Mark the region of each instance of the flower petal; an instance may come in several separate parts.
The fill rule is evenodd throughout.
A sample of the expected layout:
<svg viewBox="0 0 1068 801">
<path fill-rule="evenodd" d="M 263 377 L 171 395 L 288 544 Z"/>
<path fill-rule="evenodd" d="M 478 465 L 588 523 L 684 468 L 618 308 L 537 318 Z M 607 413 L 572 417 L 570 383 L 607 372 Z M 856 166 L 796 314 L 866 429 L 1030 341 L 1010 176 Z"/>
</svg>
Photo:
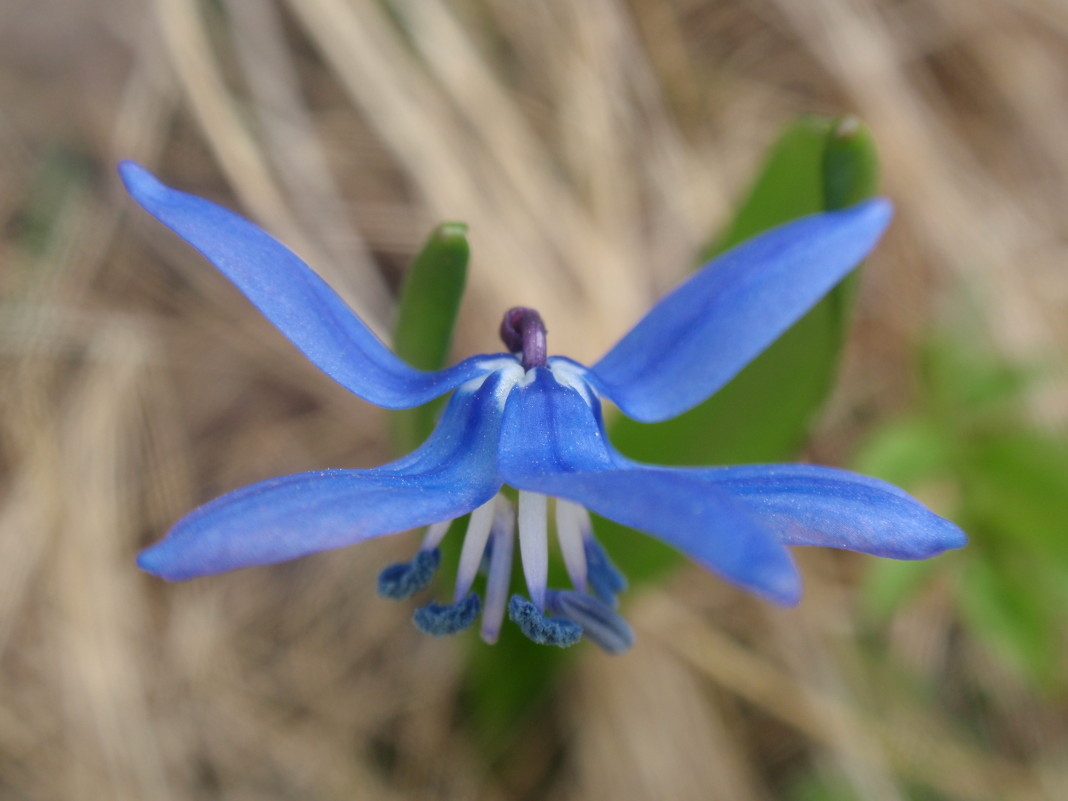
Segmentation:
<svg viewBox="0 0 1068 801">
<path fill-rule="evenodd" d="M 795 322 L 868 254 L 889 222 L 892 210 L 888 201 L 876 198 L 845 210 L 814 215 L 783 225 L 744 243 L 714 260 L 663 299 L 590 370 L 590 381 L 628 416 L 647 423 L 671 418 L 697 405 L 724 385 Z"/>
<path fill-rule="evenodd" d="M 371 470 L 329 470 L 276 478 L 236 490 L 201 507 L 179 521 L 163 541 L 143 551 L 137 563 L 146 571 L 173 581 L 240 568 L 278 562 L 463 515 L 492 498 L 501 485 L 497 472 L 496 449 L 506 394 L 513 382 L 496 372 L 477 387 L 461 387 L 452 398 L 436 431 L 421 448 L 399 461 Z"/>
<path fill-rule="evenodd" d="M 896 559 L 922 559 L 966 545 L 966 535 L 953 523 L 935 514 L 902 490 L 883 481 L 843 470 L 813 465 L 778 464 L 696 469 L 693 473 L 714 482 L 717 488 L 742 502 L 787 545 L 807 545 L 840 548 Z"/>
<path fill-rule="evenodd" d="M 367 401 L 388 408 L 405 408 L 422 404 L 487 371 L 494 357 L 475 357 L 441 371 L 425 372 L 410 367 L 389 350 L 335 292 L 294 253 L 251 222 L 209 201 L 165 186 L 141 166 L 126 160 L 118 169 L 129 192 L 143 207 L 199 251 L 243 292 L 248 299 L 313 363 L 340 384 Z"/>
<path fill-rule="evenodd" d="M 504 481 L 522 490 L 529 490 L 572 500 L 607 518 L 654 535 L 730 581 L 780 604 L 794 604 L 800 598 L 800 580 L 787 549 L 740 503 L 718 489 L 711 482 L 679 469 L 629 467 L 613 452 L 605 439 L 599 413 L 578 390 L 558 383 L 547 369 L 539 368 L 531 380 L 514 388 L 505 409 L 500 448 L 500 472 Z"/>
</svg>

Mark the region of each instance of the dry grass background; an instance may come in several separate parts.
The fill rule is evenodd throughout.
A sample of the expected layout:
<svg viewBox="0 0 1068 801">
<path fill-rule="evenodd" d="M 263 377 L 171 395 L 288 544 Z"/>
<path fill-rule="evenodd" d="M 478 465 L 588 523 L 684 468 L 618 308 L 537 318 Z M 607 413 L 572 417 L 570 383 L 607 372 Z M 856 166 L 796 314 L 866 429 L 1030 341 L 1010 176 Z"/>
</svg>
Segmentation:
<svg viewBox="0 0 1068 801">
<path fill-rule="evenodd" d="M 171 182 L 239 208 L 293 245 L 368 318 L 384 329 L 397 276 L 429 227 L 443 218 L 469 221 L 474 258 L 457 353 L 492 348 L 499 312 L 519 302 L 542 310 L 556 351 L 593 359 L 684 272 L 695 250 L 724 218 L 777 127 L 798 111 L 857 112 L 876 132 L 899 219 L 868 270 L 841 386 L 812 449 L 825 459 L 844 459 L 867 423 L 908 404 L 910 346 L 933 319 L 979 318 L 991 346 L 1021 358 L 1050 357 L 1068 338 L 1068 6 L 1061 0 L 546 0 L 428 0 L 382 3 L 359 0 L 7 0 L 0 8 L 0 406 L 0 799 L 71 799 L 780 799 L 798 774 L 831 775 L 858 799 L 1060 799 L 1068 782 L 1068 732 L 1063 699 L 1036 698 L 958 631 L 945 585 L 937 585 L 893 622 L 884 665 L 857 649 L 853 607 L 858 560 L 805 552 L 806 600 L 797 611 L 772 610 L 694 570 L 629 605 L 640 645 L 622 660 L 587 651 L 564 680 L 553 714 L 492 771 L 456 724 L 463 643 L 424 639 L 406 622 L 410 609 L 373 598 L 377 569 L 412 545 L 403 536 L 283 566 L 170 586 L 137 572 L 132 557 L 186 510 L 217 493 L 263 477 L 317 467 L 370 465 L 388 457 L 383 413 L 349 396 L 308 365 L 194 254 L 145 218 L 119 190 L 112 165 L 120 158 L 140 159 Z M 1066 421 L 1062 382 L 1031 398 L 1034 414 L 1054 426 Z M 895 662 L 923 675 L 927 693 L 904 693 Z"/>
</svg>

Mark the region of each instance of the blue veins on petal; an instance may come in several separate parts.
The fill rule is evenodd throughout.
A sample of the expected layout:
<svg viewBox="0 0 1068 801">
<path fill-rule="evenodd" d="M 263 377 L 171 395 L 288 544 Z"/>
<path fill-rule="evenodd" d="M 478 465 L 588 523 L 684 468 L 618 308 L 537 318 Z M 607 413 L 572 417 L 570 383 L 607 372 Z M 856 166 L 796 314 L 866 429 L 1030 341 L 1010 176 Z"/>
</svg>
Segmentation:
<svg viewBox="0 0 1068 801">
<path fill-rule="evenodd" d="M 162 541 L 142 552 L 139 558 L 140 567 L 167 580 L 181 580 L 239 568 L 274 563 L 457 517 L 493 498 L 501 485 L 497 469 L 496 446 L 509 379 L 502 373 L 493 373 L 476 386 L 462 386 L 451 398 L 436 431 L 420 448 L 396 462 L 368 470 L 326 470 L 271 479 L 233 491 L 197 509 L 178 522 Z"/>
<path fill-rule="evenodd" d="M 932 514 L 905 492 L 886 482 L 841 469 L 801 464 L 784 464 L 692 469 L 693 473 L 713 482 L 718 489 L 745 503 L 753 516 L 774 531 L 780 541 L 789 546 L 805 545 L 846 549 L 882 557 L 907 560 L 924 559 L 967 544 L 965 534 L 950 521 Z"/>
<path fill-rule="evenodd" d="M 853 269 L 874 246 L 889 223 L 893 209 L 887 200 L 873 199 L 844 210 L 808 216 L 786 224 L 743 243 L 713 260 L 663 299 L 590 369 L 590 381 L 627 415 L 643 422 L 661 421 L 682 414 L 717 391 L 783 333 Z"/>
<path fill-rule="evenodd" d="M 151 214 L 192 245 L 228 278 L 308 359 L 339 384 L 371 403 L 388 408 L 406 408 L 422 404 L 487 371 L 485 365 L 493 357 L 474 357 L 445 370 L 427 373 L 410 367 L 385 346 L 335 292 L 294 253 L 251 222 L 207 200 L 169 188 L 137 164 L 127 161 L 119 165 L 120 174 L 129 193 Z"/>
<path fill-rule="evenodd" d="M 520 383 L 510 394 L 502 423 L 499 470 L 505 483 L 545 495 L 565 498 L 618 523 L 653 534 L 726 579 L 778 603 L 795 604 L 800 597 L 800 579 L 787 550 L 771 531 L 748 513 L 746 507 L 701 478 L 677 469 L 639 467 L 623 461 L 608 444 L 599 414 L 579 391 L 557 382 L 549 368 L 535 368 L 533 378 Z"/>
<path fill-rule="evenodd" d="M 475 356 L 435 373 L 418 370 L 399 360 L 304 262 L 257 226 L 209 201 L 167 187 L 138 165 L 126 161 L 119 168 L 127 189 L 144 208 L 202 253 L 311 361 L 341 385 L 372 403 L 389 408 L 412 407 L 452 391 L 438 427 L 420 448 L 390 464 L 368 470 L 327 470 L 271 479 L 228 493 L 182 518 L 163 540 L 142 552 L 137 563 L 148 572 L 174 581 L 284 560 L 425 526 L 424 544 L 410 561 L 383 569 L 378 581 L 379 595 L 400 600 L 430 588 L 440 562 L 439 546 L 454 520 L 470 513 L 451 604 L 431 601 L 414 611 L 414 625 L 433 635 L 467 630 L 481 616 L 480 634 L 486 642 L 496 642 L 506 614 L 529 639 L 565 648 L 585 637 L 612 654 L 629 649 L 635 634 L 615 609 L 627 582 L 593 534 L 590 511 L 661 539 L 728 581 L 781 605 L 797 603 L 802 585 L 787 546 L 818 545 L 901 559 L 922 559 L 965 544 L 964 532 L 893 485 L 843 470 L 807 465 L 672 468 L 631 462 L 609 444 L 600 410 L 602 396 L 639 421 L 659 421 L 682 413 L 715 392 L 799 318 L 868 254 L 891 219 L 890 203 L 876 199 L 845 210 L 806 217 L 765 233 L 716 258 L 653 308 L 592 368 L 546 352 L 545 325 L 535 310 L 518 307 L 506 313 L 500 334 L 509 353 Z M 549 528 L 554 528 L 571 587 L 548 586 Z M 521 558 L 528 596 L 509 594 L 515 553 Z M 518 510 L 500 491 L 504 483 L 519 491 Z"/>
</svg>

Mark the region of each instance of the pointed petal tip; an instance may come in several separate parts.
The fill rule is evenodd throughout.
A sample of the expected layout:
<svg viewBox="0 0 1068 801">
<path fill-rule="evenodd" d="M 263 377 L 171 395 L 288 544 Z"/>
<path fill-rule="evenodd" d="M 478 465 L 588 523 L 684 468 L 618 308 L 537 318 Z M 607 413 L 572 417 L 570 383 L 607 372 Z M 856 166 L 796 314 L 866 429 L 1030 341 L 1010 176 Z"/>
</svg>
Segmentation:
<svg viewBox="0 0 1068 801">
<path fill-rule="evenodd" d="M 872 217 L 874 222 L 881 222 L 884 226 L 889 223 L 893 216 L 894 212 L 894 205 L 888 198 L 882 197 L 875 197 L 856 204 L 853 208 L 854 209 Z"/>
<path fill-rule="evenodd" d="M 865 259 L 878 242 L 894 214 L 890 200 L 874 198 L 840 210 L 817 213 L 791 221 L 746 240 L 710 261 L 660 301 L 589 370 L 588 379 L 627 416 L 646 424 L 670 419 L 698 405 L 728 382 L 795 323 Z"/>
<path fill-rule="evenodd" d="M 168 189 L 150 172 L 139 164 L 131 160 L 124 160 L 119 163 L 117 168 L 120 176 L 128 192 L 138 200 L 154 196 L 159 197 Z"/>
<path fill-rule="evenodd" d="M 748 586 L 744 588 L 755 593 L 761 597 L 779 606 L 789 608 L 795 607 L 800 603 L 803 593 L 803 587 L 801 577 L 797 570 L 793 569 L 792 571 L 777 571 L 775 575 L 762 577 L 759 586 Z"/>
<path fill-rule="evenodd" d="M 968 544 L 968 537 L 963 530 L 950 520 L 938 517 L 936 526 L 932 526 L 933 531 L 928 539 L 916 547 L 916 555 L 903 558 L 922 559 L 938 556 L 948 551 L 961 549 Z"/>
<path fill-rule="evenodd" d="M 969 538 L 962 529 L 953 525 L 953 529 L 947 537 L 945 546 L 945 550 L 956 550 L 964 547 L 969 543 Z"/>
<path fill-rule="evenodd" d="M 136 564 L 142 570 L 159 578 L 170 581 L 174 581 L 190 577 L 177 575 L 173 570 L 172 560 L 168 556 L 164 540 L 141 551 L 136 558 Z"/>
</svg>

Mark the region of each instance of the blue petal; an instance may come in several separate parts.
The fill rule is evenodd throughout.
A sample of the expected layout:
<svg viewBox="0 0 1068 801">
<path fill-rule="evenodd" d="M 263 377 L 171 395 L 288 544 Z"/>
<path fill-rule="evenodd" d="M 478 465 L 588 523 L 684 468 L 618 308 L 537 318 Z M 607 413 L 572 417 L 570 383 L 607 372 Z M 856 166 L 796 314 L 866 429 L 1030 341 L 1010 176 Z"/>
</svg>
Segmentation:
<svg viewBox="0 0 1068 801">
<path fill-rule="evenodd" d="M 787 545 L 806 545 L 840 548 L 896 559 L 922 559 L 966 545 L 966 535 L 953 523 L 933 513 L 905 492 L 888 483 L 844 470 L 818 466 L 785 464 L 696 469 L 692 472 L 713 482 L 717 488 L 742 502 Z"/>
<path fill-rule="evenodd" d="M 714 483 L 682 470 L 629 466 L 612 451 L 605 438 L 598 410 L 577 389 L 559 384 L 548 370 L 539 368 L 530 382 L 516 387 L 509 397 L 502 426 L 499 470 L 504 481 L 516 487 L 572 500 L 611 520 L 654 535 L 726 579 L 780 604 L 794 604 L 800 599 L 800 580 L 786 547 L 739 502 L 717 488 Z"/>
<path fill-rule="evenodd" d="M 869 253 L 889 222 L 892 211 L 889 201 L 874 199 L 845 210 L 810 216 L 778 227 L 721 255 L 663 299 L 591 369 L 590 378 L 601 392 L 629 416 L 647 423 L 671 418 L 695 406 L 720 388 L 792 325 Z"/>
<path fill-rule="evenodd" d="M 276 478 L 236 490 L 203 506 L 182 519 L 161 542 L 143 551 L 137 562 L 144 570 L 170 580 L 180 580 L 249 566 L 269 564 L 456 517 L 466 513 L 491 499 L 500 487 L 496 466 L 496 453 L 505 395 L 510 383 L 494 373 L 477 389 L 462 387 L 454 394 L 437 429 L 423 446 L 402 460 L 371 470 L 330 470 Z"/>
<path fill-rule="evenodd" d="M 118 168 L 129 192 L 145 209 L 198 250 L 243 292 L 248 299 L 313 363 L 340 384 L 367 401 L 388 408 L 405 408 L 422 404 L 487 371 L 487 357 L 475 357 L 438 372 L 425 372 L 412 368 L 390 351 L 320 277 L 290 250 L 249 221 L 209 201 L 165 186 L 141 166 L 127 160 Z"/>
</svg>

